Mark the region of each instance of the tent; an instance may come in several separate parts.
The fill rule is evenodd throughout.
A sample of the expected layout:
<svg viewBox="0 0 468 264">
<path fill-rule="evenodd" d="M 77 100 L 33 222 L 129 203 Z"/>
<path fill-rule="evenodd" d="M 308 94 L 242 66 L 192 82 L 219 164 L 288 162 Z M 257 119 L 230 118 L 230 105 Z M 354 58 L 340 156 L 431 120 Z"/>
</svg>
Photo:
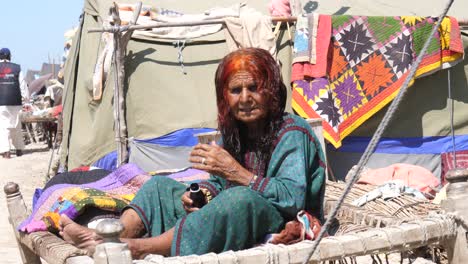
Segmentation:
<svg viewBox="0 0 468 264">
<path fill-rule="evenodd" d="M 57 75 L 60 69 L 60 64 L 50 63 L 43 63 L 41 67 L 41 69 L 39 74 L 42 76 L 42 75 L 51 74 L 52 76 L 52 78 L 56 79 L 57 77 Z"/>
<path fill-rule="evenodd" d="M 34 70 L 28 70 L 26 73 L 25 78 L 24 76 L 25 81 L 29 84 L 36 79 L 36 76 L 39 75 L 40 71 Z"/>
<path fill-rule="evenodd" d="M 128 45 L 125 65 L 127 94 L 126 115 L 129 138 L 142 139 L 150 139 L 162 136 L 183 128 L 216 128 L 216 111 L 214 87 L 214 73 L 220 59 L 228 52 L 223 33 L 218 33 L 186 42 L 183 52 L 183 62 L 178 62 L 178 50 L 174 45 L 173 41 L 155 40 L 140 38 L 131 40 Z M 102 100 L 91 101 L 91 81 L 95 64 L 100 50 L 100 33 L 87 33 L 89 28 L 100 28 L 112 1 L 85 1 L 82 25 L 75 37 L 69 57 L 65 67 L 64 132 L 63 153 L 62 162 L 67 161 L 68 168 L 91 164 L 116 148 L 113 129 L 112 98 L 113 77 L 111 73 L 103 92 Z M 188 13 L 200 13 L 215 6 L 230 6 L 237 3 L 231 0 L 216 2 L 203 1 L 194 6 L 190 6 L 170 1 L 158 3 L 158 5 L 175 10 L 183 10 Z M 279 58 L 284 65 L 288 65 L 291 49 L 287 42 L 287 37 L 281 33 L 279 45 Z M 248 5 L 265 13 L 267 1 L 247 1 Z M 288 67 L 284 67 L 283 76 L 289 76 Z M 149 0 L 142 4 L 152 4 Z"/>
<path fill-rule="evenodd" d="M 182 51 L 183 61 L 179 60 L 176 44 L 172 41 L 158 40 L 139 37 L 132 38 L 128 45 L 125 63 L 126 79 L 126 115 L 129 137 L 141 140 L 150 140 L 184 128 L 216 128 L 216 111 L 213 78 L 217 63 L 227 52 L 223 33 L 219 33 L 205 37 L 187 41 Z M 69 169 L 82 165 L 89 165 L 116 149 L 113 130 L 112 97 L 113 80 L 112 74 L 104 88 L 102 100 L 92 101 L 92 73 L 99 53 L 104 48 L 100 44 L 100 33 L 89 33 L 89 28 L 100 28 L 112 1 L 85 0 L 83 21 L 74 41 L 65 69 L 64 134 L 61 160 Z M 424 140 L 431 142 L 439 138 L 450 139 L 450 108 L 452 101 L 447 98 L 447 70 L 420 79 L 410 88 L 404 101 L 383 137 L 390 139 L 395 139 L 406 148 L 387 150 L 378 149 L 368 166 L 377 167 L 397 162 L 407 162 L 423 166 L 440 175 L 441 169 L 441 153 L 450 151 L 450 146 L 430 148 L 417 152 Z M 441 13 L 445 3 L 438 1 L 430 4 L 421 0 L 411 2 L 398 0 L 387 3 L 364 0 L 342 1 L 308 1 L 303 4 L 303 11 L 329 14 L 380 15 L 405 15 L 436 16 Z M 365 143 L 373 133 L 385 110 L 384 108 L 347 138 L 351 143 L 345 143 L 342 148 L 337 149 L 327 148 L 328 160 L 336 177 L 343 178 L 351 166 L 356 164 Z M 454 119 L 455 132 L 461 142 L 466 142 L 464 136 L 468 134 L 468 118 L 461 114 L 468 110 L 468 98 L 466 73 L 468 69 L 465 60 L 451 70 L 455 114 Z M 166 0 L 158 2 L 157 6 L 189 13 L 200 13 L 215 6 L 229 6 L 237 2 L 229 0 L 219 1 L 199 1 L 194 5 Z M 289 83 L 291 59 L 291 48 L 287 33 L 283 30 L 278 41 L 279 59 L 282 63 L 285 82 Z M 449 14 L 458 18 L 463 18 L 467 3 L 456 1 Z M 266 14 L 268 1 L 244 1 L 250 6 Z M 458 150 L 467 150 L 460 142 Z M 292 110 L 288 99 L 287 111 Z M 353 140 L 364 142 L 357 145 Z M 152 4 L 149 0 L 142 4 Z M 132 0 L 125 3 L 136 3 Z M 465 44 L 468 39 L 464 36 Z"/>
<path fill-rule="evenodd" d="M 48 74 L 43 75 L 34 80 L 29 83 L 29 93 L 32 94 L 38 93 L 43 88 L 45 93 L 46 82 L 50 79 L 51 79 L 53 75 L 52 73 L 48 73 Z"/>
</svg>

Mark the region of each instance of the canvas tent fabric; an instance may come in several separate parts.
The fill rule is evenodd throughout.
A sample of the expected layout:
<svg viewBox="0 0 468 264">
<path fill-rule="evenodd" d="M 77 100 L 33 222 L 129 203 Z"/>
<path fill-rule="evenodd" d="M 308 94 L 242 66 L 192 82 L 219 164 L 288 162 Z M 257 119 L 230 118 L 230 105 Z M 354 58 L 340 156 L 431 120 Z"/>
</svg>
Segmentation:
<svg viewBox="0 0 468 264">
<path fill-rule="evenodd" d="M 38 92 L 43 88 L 46 86 L 46 82 L 51 78 L 52 78 L 53 74 L 51 73 L 49 73 L 39 77 L 31 82 L 28 87 L 29 89 L 29 94 L 34 94 Z"/>
<path fill-rule="evenodd" d="M 214 131 L 214 129 L 204 128 L 197 129 L 182 129 L 161 137 L 151 140 L 142 140 L 130 139 L 130 153 L 129 162 L 137 165 L 145 171 L 155 171 L 181 169 L 190 167 L 189 156 L 192 149 L 198 142 L 196 134 L 210 132 Z"/>
<path fill-rule="evenodd" d="M 126 117 L 128 129 L 128 136 L 138 139 L 148 139 L 158 137 L 182 128 L 216 128 L 216 112 L 214 82 L 214 73 L 220 59 L 228 53 L 223 32 L 208 37 L 187 41 L 183 51 L 185 75 L 178 60 L 178 51 L 171 42 L 158 41 L 145 39 L 132 39 L 128 45 L 125 64 L 126 78 Z M 100 46 L 100 33 L 89 33 L 88 29 L 101 27 L 112 1 L 104 1 L 86 0 L 82 25 L 74 39 L 69 59 L 65 68 L 64 129 L 64 134 L 62 163 L 67 162 L 68 168 L 91 164 L 106 154 L 114 150 L 116 145 L 114 139 L 112 105 L 113 74 L 112 69 L 100 102 L 91 102 L 92 82 L 92 71 L 102 46 Z M 191 6 L 171 1 L 159 1 L 159 6 L 187 12 L 199 13 L 216 6 L 231 6 L 236 1 L 226 0 L 224 1 L 203 1 Z M 279 59 L 283 65 L 289 65 L 290 48 L 280 36 L 279 50 Z M 267 1 L 246 1 L 249 6 L 267 14 L 266 7 Z M 283 76 L 287 79 L 290 74 L 288 67 L 284 67 Z M 141 1 L 145 4 L 155 4 L 150 1 Z M 136 3 L 136 1 L 127 1 L 127 3 Z"/>
<path fill-rule="evenodd" d="M 177 52 L 171 42 L 142 39 L 133 39 L 128 46 L 126 62 L 127 118 L 130 138 L 147 139 L 161 136 L 181 128 L 197 128 L 201 127 L 216 128 L 216 110 L 213 83 L 213 75 L 218 62 L 228 51 L 221 33 L 187 43 L 183 52 L 186 75 L 183 74 L 177 59 Z M 64 137 L 62 163 L 68 160 L 68 168 L 90 164 L 115 149 L 112 108 L 112 73 L 101 102 L 90 102 L 92 69 L 102 46 L 99 45 L 100 33 L 87 33 L 88 28 L 99 28 L 112 1 L 85 0 L 83 25 L 75 37 L 65 69 L 65 82 L 66 90 L 64 110 Z M 383 137 L 392 139 L 446 137 L 450 135 L 449 113 L 451 101 L 447 97 L 447 70 L 417 80 L 410 89 Z M 325 14 L 349 14 L 369 16 L 385 15 L 390 16 L 412 15 L 425 16 L 437 16 L 446 3 L 439 1 L 418 1 L 395 0 L 390 3 L 378 3 L 367 0 L 343 1 L 321 1 L 311 4 L 305 0 L 303 10 Z M 467 59 L 451 69 L 452 85 L 455 110 L 454 126 L 456 135 L 468 135 L 468 117 L 462 114 L 468 111 Z M 380 152 L 375 154 L 367 166 L 372 168 L 386 166 L 396 162 L 407 162 L 425 167 L 433 172 L 440 171 L 440 158 L 438 153 L 388 153 Z M 349 152 L 328 147 L 328 160 L 337 178 L 343 178 L 351 167 L 357 163 L 362 151 Z M 187 5 L 184 1 L 158 1 L 159 6 L 187 12 L 198 13 L 216 6 L 229 6 L 236 1 L 197 1 L 197 5 Z M 370 138 L 385 113 L 384 108 L 354 131 L 349 137 Z M 285 82 L 289 84 L 291 49 L 284 32 L 279 47 L 279 58 L 282 63 Z M 456 1 L 448 15 L 458 18 L 464 18 L 468 2 Z M 267 15 L 267 1 L 247 1 L 249 5 Z M 464 47 L 468 45 L 468 38 L 463 37 Z M 286 110 L 291 111 L 289 99 Z M 149 0 L 142 4 L 152 4 Z M 137 1 L 125 1 L 132 4 Z M 413 150 L 419 145 L 413 145 Z"/>
</svg>

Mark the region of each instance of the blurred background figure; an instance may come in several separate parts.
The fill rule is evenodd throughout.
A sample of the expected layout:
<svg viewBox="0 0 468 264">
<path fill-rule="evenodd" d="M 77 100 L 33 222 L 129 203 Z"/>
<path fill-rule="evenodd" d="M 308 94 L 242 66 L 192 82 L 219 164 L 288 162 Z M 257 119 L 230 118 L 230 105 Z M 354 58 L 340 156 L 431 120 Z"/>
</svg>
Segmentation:
<svg viewBox="0 0 468 264">
<path fill-rule="evenodd" d="M 19 115 L 22 108 L 23 101 L 27 102 L 29 99 L 29 94 L 27 84 L 24 80 L 20 65 L 11 62 L 11 51 L 7 48 L 2 48 L 0 51 L 0 154 L 5 158 L 10 158 L 11 143 L 16 151 L 16 156 L 20 156 L 23 154 L 24 142 L 21 127 L 20 115 Z"/>
</svg>

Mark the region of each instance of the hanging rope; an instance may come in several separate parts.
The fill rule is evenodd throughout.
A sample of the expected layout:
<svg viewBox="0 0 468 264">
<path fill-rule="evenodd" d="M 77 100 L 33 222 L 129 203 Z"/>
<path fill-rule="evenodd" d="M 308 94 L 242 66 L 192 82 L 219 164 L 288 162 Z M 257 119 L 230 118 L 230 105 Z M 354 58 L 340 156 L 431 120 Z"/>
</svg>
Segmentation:
<svg viewBox="0 0 468 264">
<path fill-rule="evenodd" d="M 448 71 L 448 97 L 450 101 L 450 125 L 452 141 L 453 168 L 455 169 L 457 167 L 456 156 L 456 146 L 455 141 L 454 122 L 454 100 L 452 96 L 451 90 L 451 72 L 449 68 Z"/>
<path fill-rule="evenodd" d="M 303 263 L 307 263 L 314 253 L 323 237 L 325 233 L 327 233 L 333 220 L 336 216 L 338 211 L 343 203 L 345 198 L 350 191 L 353 185 L 357 180 L 363 167 L 368 161 L 376 147 L 385 129 L 393 116 L 401 101 L 406 91 L 408 86 L 420 64 L 435 33 L 438 29 L 443 19 L 448 12 L 454 1 L 455 0 L 449 0 L 444 10 L 438 19 L 423 47 L 404 82 L 402 87 L 396 97 L 393 101 L 378 127 L 365 151 L 357 165 L 357 169 L 347 182 L 345 189 L 337 201 L 336 205 L 328 216 L 317 238 L 312 245 L 310 252 L 304 260 Z"/>
<path fill-rule="evenodd" d="M 185 70 L 184 62 L 183 51 L 184 47 L 185 49 L 186 40 L 178 40 L 174 42 L 174 44 L 176 47 L 178 51 L 178 55 L 177 57 L 178 61 L 181 66 L 182 72 L 185 76 L 187 73 Z"/>
</svg>

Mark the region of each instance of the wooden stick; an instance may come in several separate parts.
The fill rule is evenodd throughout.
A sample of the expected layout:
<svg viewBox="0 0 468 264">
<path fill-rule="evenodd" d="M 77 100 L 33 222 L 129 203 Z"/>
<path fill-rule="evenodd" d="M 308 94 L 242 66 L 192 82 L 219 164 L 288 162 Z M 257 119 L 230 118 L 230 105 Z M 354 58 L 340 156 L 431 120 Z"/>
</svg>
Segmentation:
<svg viewBox="0 0 468 264">
<path fill-rule="evenodd" d="M 456 225 L 454 220 L 447 218 L 427 217 L 413 223 L 404 223 L 398 226 L 374 229 L 354 234 L 344 235 L 335 237 L 331 236 L 323 239 L 320 244 L 318 249 L 308 263 L 320 263 L 330 260 L 339 260 L 348 257 L 358 256 L 372 254 L 389 253 L 399 251 L 406 251 L 426 245 L 437 244 L 441 241 L 449 240 L 453 240 L 456 230 Z M 191 256 L 165 258 L 164 263 L 195 263 L 195 261 L 206 263 L 269 263 L 273 257 L 279 263 L 301 263 L 311 247 L 311 241 L 304 241 L 291 245 L 273 245 L 269 244 L 247 250 L 243 250 L 232 252 L 226 252 L 218 254 L 207 254 L 199 256 L 195 259 Z M 147 257 L 151 260 L 151 255 Z"/>
<path fill-rule="evenodd" d="M 9 219 L 15 234 L 23 263 L 41 263 L 39 256 L 43 258 L 48 264 L 62 264 L 66 260 L 67 263 L 80 263 L 87 264 L 94 263 L 90 257 L 86 256 L 86 251 L 77 248 L 64 241 L 55 235 L 49 232 L 42 231 L 29 234 L 20 233 L 16 228 L 21 222 L 27 218 L 29 213 L 21 194 L 18 184 L 9 181 L 4 187 L 4 191 L 6 195 L 7 205 L 9 215 Z M 73 262 L 79 255 L 81 255 L 78 261 Z"/>
<path fill-rule="evenodd" d="M 112 32 L 119 31 L 123 32 L 129 30 L 139 30 L 156 28 L 167 27 L 172 27 L 195 26 L 203 25 L 220 24 L 225 24 L 224 20 L 220 19 L 216 19 L 214 20 L 199 21 L 181 22 L 169 22 L 165 23 L 161 22 L 155 22 L 154 24 L 146 25 L 130 25 L 118 27 L 110 27 L 96 28 L 92 28 L 88 30 L 89 33 L 98 32 Z M 292 23 L 297 21 L 297 17 L 290 16 L 292 17 L 272 17 L 272 22 L 285 22 Z M 464 27 L 468 27 L 468 19 L 459 19 L 458 21 L 460 26 Z"/>
<path fill-rule="evenodd" d="M 31 130 L 29 126 L 31 125 L 32 128 L 32 125 L 31 123 L 25 123 L 26 130 L 29 138 L 30 138 L 32 142 L 37 143 L 37 141 L 33 132 L 31 132 L 32 129 Z"/>
<path fill-rule="evenodd" d="M 134 30 L 135 29 L 130 29 L 125 32 L 121 31 L 113 32 L 114 48 L 113 58 L 114 72 L 114 111 L 115 133 L 115 139 L 117 143 L 118 161 L 118 166 L 124 164 L 128 159 L 128 145 L 127 138 L 128 134 L 125 113 L 126 105 L 124 91 L 124 81 L 125 77 L 124 60 L 127 45 Z M 121 21 L 119 16 L 117 3 L 114 3 L 114 7 L 111 7 L 110 11 L 114 19 L 116 27 L 120 28 Z M 133 16 L 130 27 L 136 24 L 138 18 L 142 7 L 142 3 L 138 2 L 133 14 Z"/>
<path fill-rule="evenodd" d="M 29 248 L 24 244 L 20 240 L 21 236 L 16 227 L 23 221 L 28 217 L 28 212 L 18 185 L 18 184 L 12 182 L 8 182 L 4 187 L 4 191 L 6 195 L 7 208 L 8 208 L 9 221 L 12 226 L 16 239 L 20 253 L 23 263 L 41 263 L 40 258 Z"/>
</svg>

